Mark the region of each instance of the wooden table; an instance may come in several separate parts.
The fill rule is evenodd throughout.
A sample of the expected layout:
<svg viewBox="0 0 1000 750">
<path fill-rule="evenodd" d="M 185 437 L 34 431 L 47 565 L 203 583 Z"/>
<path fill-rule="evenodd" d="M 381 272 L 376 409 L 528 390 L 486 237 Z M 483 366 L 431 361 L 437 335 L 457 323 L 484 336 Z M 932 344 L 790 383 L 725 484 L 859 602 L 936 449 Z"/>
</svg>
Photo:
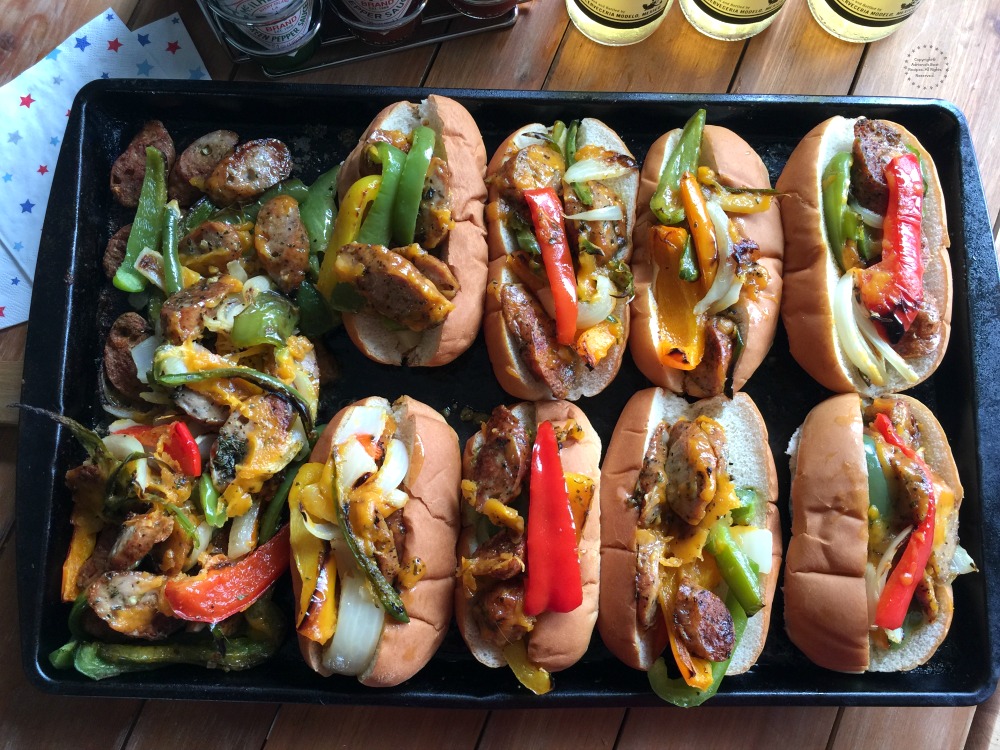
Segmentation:
<svg viewBox="0 0 1000 750">
<path fill-rule="evenodd" d="M 789 0 L 770 29 L 746 42 L 716 42 L 690 28 L 675 3 L 661 28 L 644 43 L 626 48 L 601 47 L 588 41 L 570 25 L 562 0 L 532 0 L 513 29 L 388 56 L 372 62 L 326 69 L 290 81 L 447 87 L 615 91 L 771 93 L 923 96 L 950 99 L 966 113 L 976 144 L 995 236 L 1000 228 L 1000 123 L 995 113 L 995 72 L 1000 66 L 1000 0 L 927 0 L 899 33 L 872 45 L 852 45 L 828 36 L 812 19 L 803 0 Z M 993 699 L 980 708 L 701 708 L 694 714 L 675 710 L 633 709 L 514 711 L 390 709 L 65 698 L 43 695 L 27 684 L 21 670 L 16 606 L 0 608 L 0 747 L 180 747 L 209 744 L 216 748 L 355 746 L 473 748 L 638 747 L 688 744 L 710 747 L 893 748 L 985 748 L 1000 743 L 994 727 L 1000 700 Z M 0 5 L 0 84 L 11 79 L 108 6 L 109 0 L 4 0 Z M 216 43 L 193 0 L 110 0 L 115 11 L 132 29 L 179 9 L 214 80 L 262 80 L 261 74 L 250 66 L 235 67 Z M 0 408 L 0 602 L 15 602 L 14 517 L 15 414 Z M 0 405 L 18 397 L 26 326 L 0 332 Z M 935 60 L 927 77 L 913 76 L 913 56 Z"/>
</svg>

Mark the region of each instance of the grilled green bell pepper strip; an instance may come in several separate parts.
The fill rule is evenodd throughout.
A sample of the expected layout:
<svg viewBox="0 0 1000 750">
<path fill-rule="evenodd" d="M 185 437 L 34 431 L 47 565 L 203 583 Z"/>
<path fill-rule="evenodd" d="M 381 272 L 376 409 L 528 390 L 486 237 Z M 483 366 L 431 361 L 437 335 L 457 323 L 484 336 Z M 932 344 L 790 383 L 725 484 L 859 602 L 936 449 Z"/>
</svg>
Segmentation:
<svg viewBox="0 0 1000 750">
<path fill-rule="evenodd" d="M 333 497 L 337 521 L 343 533 L 347 546 L 359 567 L 368 579 L 385 612 L 399 622 L 408 623 L 409 618 L 404 605 L 397 592 L 381 572 L 375 560 L 364 554 L 361 542 L 352 527 L 350 519 L 350 501 L 344 499 L 339 477 L 335 476 L 333 480 Z"/>
<path fill-rule="evenodd" d="M 577 139 L 579 127 L 579 121 L 573 121 L 567 132 L 566 143 L 566 163 L 568 167 L 576 162 L 577 143 Z M 593 194 L 588 184 L 584 182 L 572 183 L 573 189 L 581 203 L 587 206 L 593 206 Z"/>
<path fill-rule="evenodd" d="M 145 171 L 137 209 L 127 243 L 125 256 L 113 279 L 113 283 L 116 288 L 129 293 L 141 292 L 146 287 L 146 279 L 135 268 L 136 260 L 144 248 L 154 249 L 159 248 L 163 225 L 163 208 L 167 200 L 164 157 L 160 151 L 152 147 L 147 147 Z"/>
<path fill-rule="evenodd" d="M 751 616 L 763 608 L 763 594 L 757 569 L 732 537 L 729 526 L 723 519 L 713 525 L 709 532 L 705 547 L 715 559 L 722 577 L 746 614 Z"/>
<path fill-rule="evenodd" d="M 865 225 L 857 211 L 848 207 L 844 213 L 842 233 L 845 241 L 852 238 L 855 242 L 859 257 L 865 261 L 869 262 L 877 259 L 881 253 L 881 249 L 879 245 L 873 242 Z"/>
<path fill-rule="evenodd" d="M 678 275 L 681 280 L 688 282 L 692 282 L 697 281 L 700 275 L 698 263 L 690 233 L 688 233 L 680 259 Z"/>
<path fill-rule="evenodd" d="M 679 193 L 681 178 L 685 172 L 696 173 L 700 156 L 700 148 L 707 114 L 705 109 L 699 109 L 684 126 L 678 142 L 665 163 L 657 188 L 650 201 L 650 207 L 657 219 L 664 225 L 678 224 L 684 220 L 685 214 Z"/>
<path fill-rule="evenodd" d="M 313 429 L 313 422 L 308 401 L 298 390 L 275 377 L 251 368 L 237 366 L 211 369 L 202 371 L 178 373 L 168 373 L 163 371 L 162 359 L 158 362 L 154 356 L 154 365 L 152 374 L 154 382 L 165 387 L 179 387 L 191 383 L 214 379 L 241 378 L 265 390 L 289 400 L 300 416 L 307 434 L 311 436 Z"/>
<path fill-rule="evenodd" d="M 209 472 L 205 471 L 200 477 L 198 487 L 198 495 L 199 503 L 206 521 L 212 528 L 223 528 L 228 518 L 224 507 L 220 508 L 218 491 L 215 487 Z"/>
<path fill-rule="evenodd" d="M 377 159 L 382 168 L 380 189 L 363 223 L 356 239 L 357 243 L 379 245 L 388 247 L 391 239 L 391 225 L 392 211 L 406 158 L 404 152 L 388 143 L 381 142 L 376 145 Z"/>
<path fill-rule="evenodd" d="M 219 209 L 211 200 L 206 197 L 202 197 L 191 206 L 184 218 L 181 224 L 181 236 L 185 235 L 193 230 L 206 221 L 208 221 Z"/>
<path fill-rule="evenodd" d="M 258 544 L 263 544 L 273 537 L 282 526 L 283 511 L 287 508 L 286 499 L 300 467 L 305 463 L 300 461 L 291 464 L 287 467 L 281 483 L 269 503 L 260 521 L 258 533 Z"/>
<path fill-rule="evenodd" d="M 257 294 L 246 308 L 235 316 L 230 336 L 232 342 L 237 348 L 242 349 L 261 344 L 268 344 L 278 347 L 285 346 L 289 336 L 293 334 L 298 323 L 299 313 L 288 298 L 276 292 L 264 291 Z"/>
<path fill-rule="evenodd" d="M 330 304 L 310 281 L 303 281 L 298 288 L 296 295 L 296 301 L 299 311 L 299 328 L 303 335 L 311 338 L 320 336 L 341 323 L 340 313 L 332 309 Z"/>
<path fill-rule="evenodd" d="M 222 209 L 210 217 L 212 220 L 230 224 L 238 224 L 255 222 L 260 210 L 269 200 L 280 195 L 288 195 L 295 199 L 300 204 L 308 198 L 309 188 L 300 180 L 295 178 L 284 181 L 268 189 L 254 202 L 241 207 L 229 207 Z"/>
<path fill-rule="evenodd" d="M 178 253 L 179 231 L 182 215 L 176 200 L 168 202 L 163 211 L 163 226 L 161 248 L 161 254 L 163 259 L 164 281 L 164 291 L 168 297 L 175 294 L 183 289 L 183 272 Z"/>
<path fill-rule="evenodd" d="M 870 435 L 864 434 L 863 440 L 868 476 L 868 491 L 869 505 L 874 506 L 878 511 L 880 516 L 884 519 L 888 519 L 891 507 L 888 483 L 878 455 L 874 439 Z"/>
<path fill-rule="evenodd" d="M 735 525 L 750 525 L 756 516 L 759 508 L 760 501 L 757 493 L 753 488 L 745 487 L 736 487 L 735 492 L 737 497 L 740 501 L 741 505 L 730 512 Z"/>
<path fill-rule="evenodd" d="M 713 682 L 706 690 L 701 691 L 686 684 L 682 678 L 670 678 L 664 658 L 660 657 L 654 663 L 647 674 L 652 689 L 661 699 L 681 708 L 694 707 L 700 705 L 715 695 L 728 669 L 731 659 L 713 663 L 711 667 Z M 734 651 L 741 641 L 747 625 L 748 617 L 731 591 L 727 596 L 725 603 L 733 619 L 734 631 Z"/>
<path fill-rule="evenodd" d="M 318 253 L 326 251 L 336 216 L 337 179 L 340 169 L 340 165 L 320 175 L 308 189 L 308 195 L 299 205 L 300 218 L 310 238 L 310 256 L 315 257 Z"/>
<path fill-rule="evenodd" d="M 391 217 L 391 235 L 395 246 L 404 246 L 414 243 L 415 229 L 426 178 L 434 152 L 437 134 L 430 128 L 423 125 L 413 129 L 410 149 L 406 154 L 400 177 Z"/>
<path fill-rule="evenodd" d="M 829 245 L 840 268 L 844 269 L 843 249 L 847 238 L 845 234 L 845 217 L 849 210 L 847 205 L 850 182 L 850 172 L 853 161 L 852 153 L 842 152 L 835 155 L 824 170 L 821 184 L 824 220 Z"/>
<path fill-rule="evenodd" d="M 735 374 L 740 359 L 746 347 L 746 343 L 737 320 L 733 319 L 734 327 L 732 337 L 733 349 L 733 353 L 724 385 L 723 393 L 729 398 L 733 398 Z"/>
</svg>

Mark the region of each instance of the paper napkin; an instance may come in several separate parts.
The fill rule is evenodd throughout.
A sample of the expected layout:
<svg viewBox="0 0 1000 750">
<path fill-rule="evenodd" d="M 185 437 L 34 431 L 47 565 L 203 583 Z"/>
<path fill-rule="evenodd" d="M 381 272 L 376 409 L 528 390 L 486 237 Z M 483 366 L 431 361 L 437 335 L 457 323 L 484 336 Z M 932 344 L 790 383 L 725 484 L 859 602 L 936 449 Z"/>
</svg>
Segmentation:
<svg viewBox="0 0 1000 750">
<path fill-rule="evenodd" d="M 40 237 L 53 176 L 71 105 L 79 89 L 90 81 L 105 78 L 208 79 L 207 71 L 180 17 L 176 13 L 131 32 L 110 8 L 78 30 L 27 71 L 0 88 L 0 330 L 27 320 Z"/>
</svg>

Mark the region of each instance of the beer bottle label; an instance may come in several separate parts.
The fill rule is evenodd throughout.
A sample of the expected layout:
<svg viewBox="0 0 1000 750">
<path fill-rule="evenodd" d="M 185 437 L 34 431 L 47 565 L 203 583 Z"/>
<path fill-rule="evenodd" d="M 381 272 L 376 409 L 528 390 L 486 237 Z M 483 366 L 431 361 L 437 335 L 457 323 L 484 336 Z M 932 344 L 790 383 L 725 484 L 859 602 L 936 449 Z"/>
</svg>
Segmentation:
<svg viewBox="0 0 1000 750">
<path fill-rule="evenodd" d="M 668 0 L 614 0 L 576 0 L 577 5 L 586 16 L 599 23 L 611 28 L 626 29 L 642 27 L 661 16 L 664 12 L 668 4 Z"/>
<path fill-rule="evenodd" d="M 713 19 L 730 24 L 748 24 L 757 23 L 771 17 L 779 11 L 786 0 L 691 0 L 693 4 Z"/>
<path fill-rule="evenodd" d="M 917 8 L 921 0 L 824 0 L 832 10 L 845 20 L 867 27 L 880 27 L 898 24 L 910 16 Z"/>
</svg>

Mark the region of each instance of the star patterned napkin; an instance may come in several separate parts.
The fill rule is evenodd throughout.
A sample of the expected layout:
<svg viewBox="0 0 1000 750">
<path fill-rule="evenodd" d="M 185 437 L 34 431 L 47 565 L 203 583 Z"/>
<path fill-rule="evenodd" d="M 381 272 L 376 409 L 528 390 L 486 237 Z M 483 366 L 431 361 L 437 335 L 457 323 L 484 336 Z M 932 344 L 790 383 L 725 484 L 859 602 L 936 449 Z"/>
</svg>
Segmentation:
<svg viewBox="0 0 1000 750">
<path fill-rule="evenodd" d="M 209 75 L 180 17 L 176 13 L 131 32 L 110 8 L 78 30 L 27 71 L 0 88 L 0 329 L 26 321 L 28 316 L 35 265 L 52 178 L 73 100 L 81 87 L 92 80 L 113 78 L 206 79 Z"/>
</svg>

